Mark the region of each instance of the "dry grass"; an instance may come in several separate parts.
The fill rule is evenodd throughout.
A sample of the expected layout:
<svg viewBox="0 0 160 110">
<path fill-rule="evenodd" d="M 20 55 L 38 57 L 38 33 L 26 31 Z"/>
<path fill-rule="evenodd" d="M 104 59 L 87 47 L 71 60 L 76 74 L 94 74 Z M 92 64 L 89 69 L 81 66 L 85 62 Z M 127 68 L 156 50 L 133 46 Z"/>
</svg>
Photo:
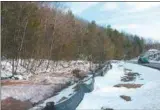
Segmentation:
<svg viewBox="0 0 160 110">
<path fill-rule="evenodd" d="M 27 110 L 31 108 L 32 107 L 32 103 L 28 101 L 23 101 L 17 100 L 11 97 L 9 97 L 6 99 L 1 101 L 1 110 Z"/>
<path fill-rule="evenodd" d="M 29 81 L 19 80 L 1 80 L 1 85 L 4 86 L 14 85 L 25 84 L 34 84 L 30 82 Z"/>
<path fill-rule="evenodd" d="M 129 96 L 121 95 L 120 97 L 126 101 L 131 101 L 131 97 Z"/>
<path fill-rule="evenodd" d="M 134 81 L 135 81 L 137 77 L 141 78 L 140 77 L 141 74 L 133 72 L 127 72 L 126 74 L 125 72 L 125 76 L 121 77 L 121 81 L 125 82 Z"/>
<path fill-rule="evenodd" d="M 116 84 L 118 85 L 114 85 L 114 87 L 120 87 L 133 88 L 139 88 L 144 84 Z"/>
</svg>

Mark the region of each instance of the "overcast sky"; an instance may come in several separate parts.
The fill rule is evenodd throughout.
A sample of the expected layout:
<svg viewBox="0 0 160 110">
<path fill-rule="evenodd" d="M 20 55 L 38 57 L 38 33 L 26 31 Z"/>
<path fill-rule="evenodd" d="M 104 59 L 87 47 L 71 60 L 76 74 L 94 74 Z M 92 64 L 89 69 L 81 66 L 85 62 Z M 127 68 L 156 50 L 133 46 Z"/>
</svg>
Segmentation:
<svg viewBox="0 0 160 110">
<path fill-rule="evenodd" d="M 129 33 L 136 34 L 145 38 L 149 38 L 160 41 L 160 2 L 70 2 L 66 4 L 74 14 L 80 17 L 89 21 L 95 20 L 97 24 L 104 25 L 102 26 L 106 26 L 110 23 L 111 27 L 115 28 L 121 31 L 124 31 Z"/>
</svg>

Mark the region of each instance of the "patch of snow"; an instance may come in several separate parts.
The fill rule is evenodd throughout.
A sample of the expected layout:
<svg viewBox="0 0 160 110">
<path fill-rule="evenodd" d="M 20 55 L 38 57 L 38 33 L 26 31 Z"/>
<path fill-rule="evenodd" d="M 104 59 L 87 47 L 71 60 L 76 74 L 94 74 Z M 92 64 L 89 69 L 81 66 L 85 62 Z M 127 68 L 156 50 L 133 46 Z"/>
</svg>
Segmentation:
<svg viewBox="0 0 160 110">
<path fill-rule="evenodd" d="M 156 52 L 160 50 L 155 49 L 150 49 L 147 51 L 152 52 Z"/>
<path fill-rule="evenodd" d="M 131 95 L 132 99 L 132 101 L 127 104 L 126 105 L 125 107 L 129 109 L 129 108 L 136 109 L 143 109 L 147 110 L 145 109 L 149 110 L 150 109 L 155 110 L 160 109 L 160 104 L 159 106 L 160 102 L 160 81 L 158 80 L 156 81 L 151 81 L 149 82 L 145 85 L 138 89 L 137 90 L 136 92 L 135 92 Z"/>
<path fill-rule="evenodd" d="M 88 85 L 88 84 L 92 84 L 90 83 L 94 80 L 90 77 L 89 79 L 84 82 L 84 83 Z"/>
<path fill-rule="evenodd" d="M 15 64 L 17 64 L 17 68 L 16 72 L 18 75 L 22 75 L 23 79 L 27 79 L 26 80 L 30 79 L 31 76 L 36 75 L 44 74 L 49 73 L 60 73 L 58 74 L 67 73 L 71 73 L 72 71 L 73 70 L 78 68 L 80 70 L 84 70 L 82 71 L 89 72 L 90 70 L 90 62 L 88 61 L 79 60 L 75 61 L 52 61 L 40 59 L 44 61 L 40 64 L 40 61 L 39 61 L 32 59 L 28 59 L 24 60 L 20 59 L 21 60 L 15 61 Z M 1 75 L 5 77 L 11 76 L 12 74 L 12 61 L 10 60 L 5 60 L 1 61 L 2 68 L 1 71 Z M 92 64 L 92 69 L 96 68 L 96 64 Z M 47 70 L 47 67 L 48 61 L 50 65 L 49 65 Z M 28 63 L 31 62 L 30 64 Z"/>
<path fill-rule="evenodd" d="M 42 103 L 37 105 L 37 106 L 32 109 L 34 110 L 38 107 L 42 108 L 45 107 L 47 102 L 51 102 L 54 101 L 56 105 L 57 104 L 60 103 L 60 100 L 65 97 L 66 99 L 63 100 L 63 101 L 69 98 L 75 94 L 75 92 L 74 87 L 77 85 L 76 84 L 72 85 L 62 91 L 57 94 L 59 95 L 54 96 L 50 98 L 49 98 Z"/>
<path fill-rule="evenodd" d="M 23 80 L 23 79 L 22 75 L 14 75 L 14 78 L 18 78 L 19 80 Z"/>
<path fill-rule="evenodd" d="M 6 71 L 2 69 L 1 70 L 1 77 L 6 78 L 13 76 L 12 75 L 12 73 L 8 71 Z"/>
<path fill-rule="evenodd" d="M 124 68 L 131 69 L 131 70 L 140 74 L 141 74 L 141 76 L 144 80 L 137 79 L 136 82 L 137 83 L 139 83 L 142 84 L 140 83 L 144 84 L 150 81 L 157 80 L 159 80 L 158 76 L 159 78 L 160 75 L 160 71 L 156 69 L 154 69 L 147 67 L 136 64 L 129 63 L 125 63 L 124 66 Z"/>
</svg>

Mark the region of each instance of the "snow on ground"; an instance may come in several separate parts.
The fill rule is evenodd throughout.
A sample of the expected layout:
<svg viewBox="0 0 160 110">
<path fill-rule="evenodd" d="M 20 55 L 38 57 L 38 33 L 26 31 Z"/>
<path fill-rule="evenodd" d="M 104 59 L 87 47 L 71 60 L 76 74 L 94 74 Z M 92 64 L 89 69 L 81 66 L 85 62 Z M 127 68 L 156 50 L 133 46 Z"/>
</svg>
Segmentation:
<svg viewBox="0 0 160 110">
<path fill-rule="evenodd" d="M 75 89 L 74 88 L 76 86 L 76 84 L 73 85 L 68 87 L 69 87 L 58 93 L 58 95 L 56 95 L 56 96 L 52 97 L 44 101 L 45 102 L 37 106 L 42 106 L 45 107 L 47 102 L 52 102 L 53 101 L 55 102 L 56 105 L 58 103 L 67 99 L 70 97 L 75 94 Z M 64 99 L 63 98 L 64 98 Z M 63 100 L 62 100 L 63 99 Z"/>
<path fill-rule="evenodd" d="M 160 109 L 160 79 L 159 81 L 160 75 L 160 71 L 150 68 L 142 66 L 135 64 L 128 63 L 120 61 L 116 63 L 112 63 L 113 68 L 107 72 L 105 76 L 103 77 L 96 77 L 95 80 L 94 90 L 90 93 L 86 93 L 83 100 L 79 105 L 76 110 L 83 110 L 88 109 L 93 110 L 97 109 L 106 108 L 121 109 Z M 137 72 L 139 73 L 141 78 L 136 78 L 138 79 L 129 82 L 125 82 L 121 81 L 121 76 L 122 78 L 127 71 Z M 119 84 L 126 84 L 124 83 L 144 84 L 141 88 L 137 88 L 137 89 L 133 88 L 129 89 L 124 87 L 117 88 L 119 87 L 113 87 L 114 85 Z M 121 98 L 120 99 L 120 95 L 124 95 L 129 96 L 131 97 L 131 101 L 126 101 Z"/>
<path fill-rule="evenodd" d="M 46 68 L 48 61 L 49 60 L 44 60 L 42 64 L 40 66 L 39 63 L 41 63 L 37 61 L 32 59 L 28 59 L 26 60 L 19 60 L 19 63 L 17 67 L 17 74 L 21 77 L 23 77 L 20 79 L 24 79 L 32 83 L 30 84 L 22 84 L 10 85 L 6 85 L 4 84 L 1 89 L 2 91 L 2 95 L 1 93 L 2 100 L 7 98 L 8 97 L 12 97 L 18 100 L 24 101 L 28 100 L 32 102 L 32 103 L 36 103 L 40 101 L 42 101 L 49 97 L 53 96 L 53 94 L 57 93 L 58 90 L 60 90 L 65 87 L 71 82 L 74 81 L 75 77 L 73 76 L 72 72 L 74 69 L 78 69 L 82 71 L 81 72 L 86 74 L 89 73 L 90 63 L 89 61 L 80 61 L 82 60 L 74 61 L 56 61 L 58 62 L 49 61 L 50 64 L 47 70 Z M 12 64 L 11 60 L 2 60 L 1 63 L 2 68 L 1 71 L 1 77 L 7 77 L 12 76 Z M 30 70 L 32 66 L 32 71 L 27 70 L 27 65 L 27 64 L 29 60 L 34 62 L 29 65 L 28 66 L 28 67 Z M 93 70 L 96 66 L 94 63 L 92 68 Z M 21 80 L 22 82 L 24 81 L 22 80 Z M 36 67 L 37 65 L 37 69 Z M 34 74 L 33 72 L 34 70 Z"/>
<path fill-rule="evenodd" d="M 61 80 L 61 81 L 57 83 L 47 84 L 46 85 L 42 84 L 22 84 L 6 85 L 1 87 L 1 100 L 3 100 L 9 97 L 15 98 L 15 99 L 23 101 L 29 101 L 33 104 L 38 103 L 47 99 L 50 97 L 54 96 L 55 94 L 67 86 L 68 86 L 68 84 L 65 80 Z"/>
<path fill-rule="evenodd" d="M 16 62 L 15 61 L 15 66 L 18 61 L 17 67 L 17 71 L 15 72 L 18 74 L 13 76 L 17 76 L 20 80 L 22 79 L 31 81 L 31 82 L 48 84 L 53 83 L 55 84 L 64 82 L 64 83 L 74 79 L 74 77 L 72 73 L 73 70 L 78 69 L 83 73 L 85 74 L 89 73 L 90 69 L 90 62 L 88 61 L 76 60 L 78 61 L 50 61 L 42 59 L 39 61 L 33 59 L 29 59 L 21 60 L 21 59 Z M 12 76 L 12 60 L 2 60 L 1 63 L 2 68 L 1 71 L 1 77 L 8 77 Z M 94 69 L 96 68 L 96 64 L 92 64 L 92 69 Z M 47 66 L 48 62 L 49 64 L 48 69 Z M 29 61 L 30 63 L 30 64 L 28 63 Z M 16 66 L 15 67 L 16 69 Z"/>
<path fill-rule="evenodd" d="M 147 67 L 135 64 L 128 63 L 121 61 L 112 61 L 112 69 L 108 71 L 104 77 L 96 77 L 95 79 L 94 90 L 90 93 L 86 93 L 83 100 L 77 108 L 77 110 L 90 109 L 99 109 L 103 108 L 124 109 L 160 109 L 160 79 L 159 81 L 160 75 L 160 71 Z M 78 69 L 82 70 L 87 73 L 89 70 L 90 64 L 86 61 L 72 61 L 68 62 L 62 61 L 56 62 L 49 61 L 52 65 L 46 70 L 47 61 L 45 61 L 34 71 L 35 75 L 32 73 L 28 73 L 25 67 L 19 64 L 17 71 L 18 73 L 22 74 L 22 76 L 30 81 L 46 84 L 48 85 L 16 85 L 2 86 L 2 91 L 1 98 L 4 99 L 11 96 L 12 97 L 23 101 L 28 100 L 35 103 L 53 95 L 55 90 L 60 87 L 68 82 L 72 79 L 71 71 L 78 68 Z M 7 76 L 11 75 L 11 62 L 8 60 L 4 60 L 0 62 L 2 66 L 1 75 Z M 130 71 L 139 73 L 141 75 L 135 79 L 129 82 L 122 82 L 120 77 L 124 77 L 125 73 L 130 72 Z M 140 88 L 134 88 L 128 89 L 124 87 L 112 87 L 115 85 L 120 84 L 124 84 L 126 83 L 145 84 Z M 121 95 L 126 95 L 131 97 L 132 101 L 128 102 L 119 97 Z M 62 91 L 63 96 L 65 92 L 68 97 L 69 92 Z M 56 97 L 52 97 L 51 99 L 48 99 L 48 101 L 51 100 Z M 30 75 L 32 77 L 27 77 Z M 57 100 L 60 98 L 56 98 Z"/>
<path fill-rule="evenodd" d="M 8 97 L 12 97 L 18 100 L 25 101 L 27 100 L 33 102 L 31 103 L 36 103 L 44 99 L 45 97 L 53 95 L 55 88 L 54 90 L 55 86 L 56 85 L 25 85 L 21 84 L 23 85 L 6 86 L 2 86 L 1 89 L 1 98 L 2 100 L 7 98 Z"/>
<path fill-rule="evenodd" d="M 88 61 L 76 60 L 78 61 L 50 61 L 42 59 L 39 61 L 32 59 L 28 59 L 26 60 L 18 60 L 20 61 L 15 62 L 15 66 L 17 64 L 17 69 L 16 73 L 19 75 L 22 75 L 24 80 L 25 78 L 26 80 L 31 79 L 29 78 L 33 76 L 33 74 L 37 75 L 42 74 L 58 74 L 58 72 L 61 76 L 63 74 L 67 74 L 67 75 L 73 71 L 71 70 L 77 69 L 82 70 L 87 73 L 90 71 L 90 62 Z M 1 71 L 1 77 L 7 77 L 12 76 L 12 61 L 10 60 L 2 60 L 1 63 L 2 68 Z M 91 65 L 93 66 L 92 68 L 93 70 L 96 66 L 95 64 Z M 48 68 L 47 69 L 48 62 L 49 64 Z M 18 62 L 18 64 L 16 63 Z M 29 63 L 30 61 L 30 65 Z"/>
</svg>

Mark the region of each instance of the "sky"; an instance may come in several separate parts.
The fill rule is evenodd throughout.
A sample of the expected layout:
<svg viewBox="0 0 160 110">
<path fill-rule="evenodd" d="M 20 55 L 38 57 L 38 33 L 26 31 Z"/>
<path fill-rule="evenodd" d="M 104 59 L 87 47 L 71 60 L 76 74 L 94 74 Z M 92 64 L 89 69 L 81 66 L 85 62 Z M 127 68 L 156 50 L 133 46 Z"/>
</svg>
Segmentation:
<svg viewBox="0 0 160 110">
<path fill-rule="evenodd" d="M 160 41 L 160 2 L 66 2 L 67 6 L 74 14 L 75 15 L 89 21 L 89 22 L 93 20 L 96 21 L 97 24 L 104 26 L 111 25 L 111 27 L 116 29 L 120 31 L 122 31 L 133 34 L 136 34 L 146 39 L 152 39 L 156 41 Z"/>
</svg>

